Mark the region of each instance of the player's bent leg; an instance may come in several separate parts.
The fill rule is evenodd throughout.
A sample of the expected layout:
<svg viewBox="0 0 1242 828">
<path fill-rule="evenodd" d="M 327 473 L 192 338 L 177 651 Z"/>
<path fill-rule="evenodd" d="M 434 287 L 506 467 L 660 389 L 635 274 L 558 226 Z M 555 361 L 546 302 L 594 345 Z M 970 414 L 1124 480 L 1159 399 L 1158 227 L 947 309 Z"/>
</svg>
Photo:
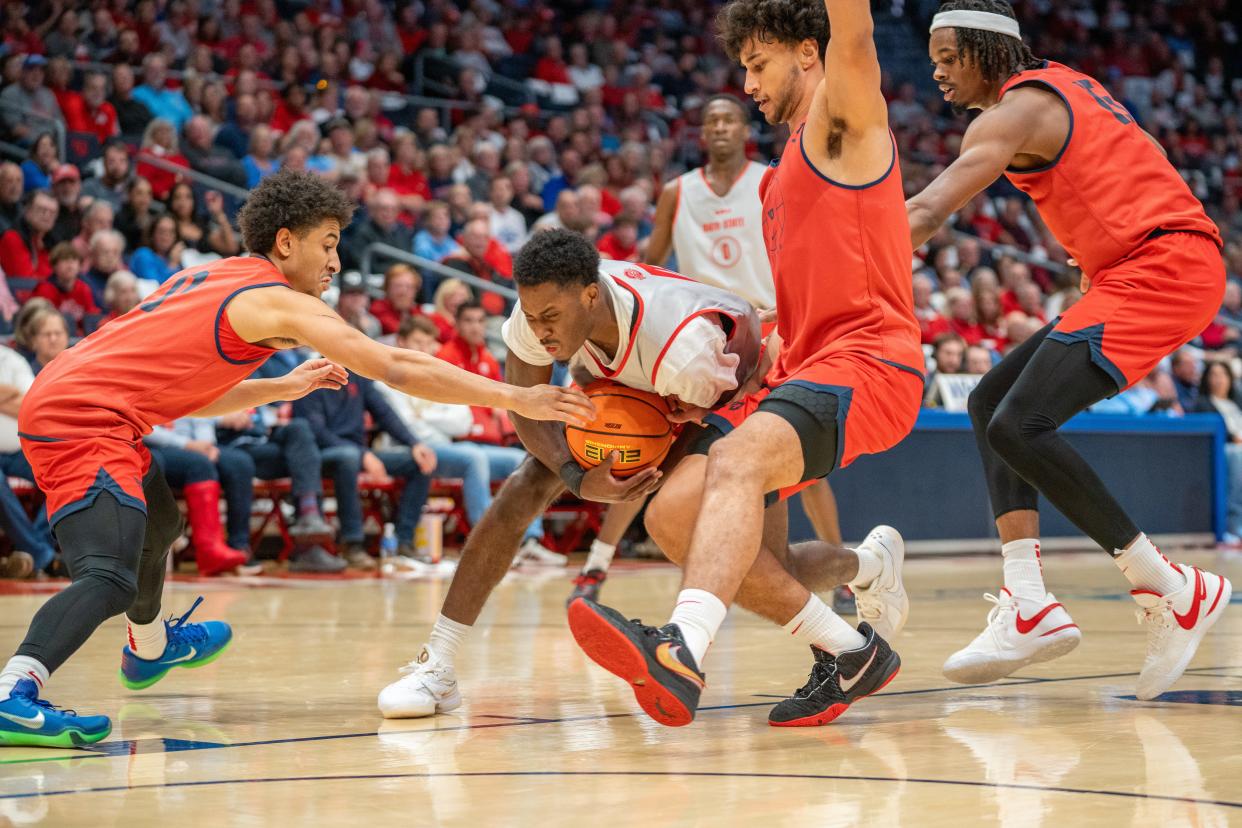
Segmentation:
<svg viewBox="0 0 1242 828">
<path fill-rule="evenodd" d="M 533 457 L 528 457 L 506 481 L 467 539 L 435 629 L 415 660 L 401 668 L 402 678 L 384 688 L 378 696 L 378 706 L 384 718 L 405 718 L 422 717 L 451 711 L 461 705 L 454 663 L 457 648 L 477 619 L 489 595 L 505 576 L 528 526 L 564 489 L 559 477 Z"/>
<path fill-rule="evenodd" d="M 158 466 L 152 465 L 145 479 L 143 488 L 148 510 L 148 518 L 138 567 L 137 590 L 133 603 L 127 610 L 127 642 L 122 651 L 120 677 L 122 684 L 131 690 L 141 690 L 158 683 L 172 668 L 193 668 L 209 664 L 221 656 L 232 640 L 231 626 L 221 621 L 190 622 L 189 618 L 204 599 L 200 596 L 186 612 L 175 620 L 159 620 L 167 556 L 171 545 L 181 533 L 182 520 L 175 498 Z"/>
</svg>

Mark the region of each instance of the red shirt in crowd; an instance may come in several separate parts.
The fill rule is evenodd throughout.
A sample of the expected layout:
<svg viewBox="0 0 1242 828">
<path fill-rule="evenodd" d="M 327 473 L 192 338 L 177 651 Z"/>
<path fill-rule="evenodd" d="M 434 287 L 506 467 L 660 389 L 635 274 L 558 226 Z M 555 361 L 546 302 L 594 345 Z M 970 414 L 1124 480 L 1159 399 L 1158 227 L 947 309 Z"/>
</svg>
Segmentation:
<svg viewBox="0 0 1242 828">
<path fill-rule="evenodd" d="M 11 229 L 0 235 L 0 268 L 8 277 L 41 278 L 49 277 L 52 273 L 49 251 L 44 245 L 40 245 L 33 253 L 28 242 L 16 229 Z"/>
<path fill-rule="evenodd" d="M 533 74 L 534 78 L 550 83 L 571 84 L 566 65 L 563 60 L 554 60 L 544 56 L 537 62 Z"/>
<path fill-rule="evenodd" d="M 597 248 L 603 258 L 632 262 L 639 262 L 637 243 L 627 248 L 621 246 L 614 234 L 606 232 L 597 243 Z"/>
<path fill-rule="evenodd" d="M 397 309 L 385 298 L 376 298 L 370 305 L 369 311 L 380 323 L 383 334 L 395 334 L 406 317 L 419 316 L 423 315 L 417 306 L 412 306 L 407 312 L 403 313 Z"/>
<path fill-rule="evenodd" d="M 502 380 L 501 368 L 497 360 L 484 345 L 472 346 L 458 335 L 454 334 L 437 353 L 440 358 L 466 371 L 497 381 Z M 471 441 L 502 445 L 508 442 L 509 436 L 515 433 L 507 416 L 503 411 L 483 406 L 471 406 L 474 423 L 469 437 Z"/>
<path fill-rule="evenodd" d="M 54 279 L 50 278 L 39 283 L 33 292 L 33 296 L 42 298 L 47 300 L 62 313 L 71 324 L 71 332 L 74 327 L 80 335 L 85 333 L 82 327 L 83 317 L 92 314 L 99 314 L 100 310 L 95 303 L 90 287 L 82 279 L 75 279 L 73 286 L 67 292 Z"/>
<path fill-rule="evenodd" d="M 941 333 L 950 332 L 958 334 L 970 345 L 976 345 L 988 337 L 988 333 L 983 326 L 975 323 L 968 323 L 958 320 L 939 317 L 929 321 L 926 326 L 920 325 L 924 343 L 932 343 Z"/>
<path fill-rule="evenodd" d="M 397 164 L 391 164 L 386 184 L 399 195 L 418 195 L 427 200 L 432 200 L 432 194 L 427 179 L 423 173 L 414 169 L 404 170 Z"/>
</svg>

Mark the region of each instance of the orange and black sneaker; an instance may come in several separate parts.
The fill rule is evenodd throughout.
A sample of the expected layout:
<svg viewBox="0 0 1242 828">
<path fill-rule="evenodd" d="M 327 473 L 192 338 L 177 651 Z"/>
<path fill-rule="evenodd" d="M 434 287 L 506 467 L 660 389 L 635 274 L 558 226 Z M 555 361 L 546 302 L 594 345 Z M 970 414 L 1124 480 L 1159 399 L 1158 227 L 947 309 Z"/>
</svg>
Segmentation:
<svg viewBox="0 0 1242 828">
<path fill-rule="evenodd" d="M 567 607 L 579 598 L 583 598 L 598 602 L 600 589 L 607 577 L 607 571 L 598 569 L 593 569 L 581 573 L 573 579 L 574 588 L 566 603 Z"/>
<path fill-rule="evenodd" d="M 705 681 L 677 626 L 672 623 L 659 628 L 643 625 L 639 620 L 626 620 L 620 613 L 586 598 L 578 598 L 570 604 L 568 612 L 569 627 L 578 645 L 597 664 L 630 684 L 641 707 L 655 721 L 670 727 L 685 726 L 693 721 Z"/>
<path fill-rule="evenodd" d="M 845 712 L 852 703 L 879 691 L 895 678 L 900 668 L 900 658 L 868 624 L 862 622 L 857 629 L 867 639 L 863 647 L 835 655 L 811 645 L 815 661 L 807 683 L 787 699 L 779 703 L 769 712 L 769 725 L 781 727 L 821 726 L 829 723 Z"/>
</svg>

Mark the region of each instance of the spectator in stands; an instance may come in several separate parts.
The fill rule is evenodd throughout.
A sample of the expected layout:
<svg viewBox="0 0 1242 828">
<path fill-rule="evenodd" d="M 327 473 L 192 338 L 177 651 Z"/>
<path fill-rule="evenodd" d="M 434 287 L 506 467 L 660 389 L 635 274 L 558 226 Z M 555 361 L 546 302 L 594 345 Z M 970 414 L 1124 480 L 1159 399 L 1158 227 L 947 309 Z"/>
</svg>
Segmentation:
<svg viewBox="0 0 1242 828">
<path fill-rule="evenodd" d="M 935 292 L 932 279 L 924 273 L 915 273 L 912 278 L 912 285 L 914 312 L 920 324 L 922 344 L 931 344 L 936 333 L 932 329 L 933 322 L 943 319 L 933 303 L 933 299 Z"/>
<path fill-rule="evenodd" d="M 986 374 L 994 365 L 992 353 L 987 347 L 980 345 L 971 345 L 966 348 L 964 363 L 964 373 L 975 375 Z"/>
<path fill-rule="evenodd" d="M 1046 324 L 1045 312 L 1043 302 L 1043 294 L 1038 284 L 1032 281 L 1020 284 L 1016 290 L 1018 309 L 1031 318 L 1039 320 L 1042 324 Z"/>
<path fill-rule="evenodd" d="M 94 300 L 90 286 L 78 277 L 82 269 L 82 258 L 71 241 L 63 241 L 52 248 L 50 259 L 53 271 L 51 276 L 37 285 L 32 295 L 48 300 L 61 314 L 68 324 L 72 335 L 81 336 L 92 330 L 101 312 Z"/>
<path fill-rule="evenodd" d="M 216 144 L 230 152 L 235 159 L 243 159 L 249 151 L 250 137 L 258 124 L 258 110 L 255 95 L 241 94 L 234 97 L 232 118 L 224 120 L 218 127 L 214 139 Z"/>
<path fill-rule="evenodd" d="M 1172 379 L 1176 389 L 1179 403 L 1183 410 L 1188 412 L 1195 409 L 1199 393 L 1199 386 L 1201 379 L 1198 359 L 1190 349 L 1182 348 L 1172 354 L 1170 358 Z"/>
<path fill-rule="evenodd" d="M 245 171 L 240 160 L 227 149 L 213 143 L 213 128 L 210 120 L 205 115 L 194 115 L 185 123 L 183 153 L 191 168 L 212 177 L 232 184 L 239 187 L 245 187 L 247 178 Z"/>
<path fill-rule="evenodd" d="M 488 202 L 491 192 L 492 179 L 500 173 L 501 156 L 499 150 L 495 146 L 481 141 L 475 147 L 472 159 L 473 172 L 465 182 L 470 189 L 472 200 L 478 202 Z"/>
<path fill-rule="evenodd" d="M 56 222 L 48 234 L 47 242 L 51 245 L 64 241 L 71 240 L 80 234 L 84 213 L 84 204 L 81 194 L 81 175 L 77 166 L 68 163 L 59 165 L 51 178 L 52 192 L 59 205 Z"/>
<path fill-rule="evenodd" d="M 153 117 L 150 109 L 140 100 L 134 97 L 134 75 L 132 67 L 125 63 L 117 63 L 112 70 L 112 91 L 109 102 L 116 111 L 120 134 L 124 136 L 139 136 Z"/>
<path fill-rule="evenodd" d="M 149 123 L 143 134 L 140 153 L 162 159 L 165 163 L 187 168 L 191 167 L 188 161 L 181 153 L 176 133 L 170 120 L 157 118 Z M 137 175 L 148 180 L 154 197 L 162 201 L 166 200 L 174 184 L 181 178 L 180 174 L 147 162 L 140 157 L 137 166 Z"/>
<path fill-rule="evenodd" d="M 545 214 L 536 221 L 532 229 L 532 234 L 543 230 L 564 228 L 584 232 L 590 223 L 584 219 L 579 196 L 574 190 L 566 189 L 558 195 L 554 211 Z"/>
<path fill-rule="evenodd" d="M 41 575 L 53 563 L 55 548 L 45 509 L 41 507 L 32 520 L 23 505 L 6 481 L 12 477 L 34 482 L 32 470 L 21 449 L 17 427 L 17 415 L 25 394 L 33 382 L 34 376 L 27 361 L 15 350 L 3 346 L 0 350 L 0 527 L 13 543 L 15 551 L 0 561 L 0 578 L 22 578 Z"/>
<path fill-rule="evenodd" d="M 155 200 L 150 182 L 141 176 L 134 176 L 127 185 L 126 201 L 115 219 L 115 226 L 125 237 L 125 248 L 131 251 L 142 245 L 155 219 L 164 213 L 164 205 Z"/>
<path fill-rule="evenodd" d="M 146 55 L 142 62 L 143 70 L 143 83 L 133 90 L 133 98 L 144 105 L 153 118 L 169 120 L 175 130 L 179 130 L 194 115 L 193 110 L 182 93 L 168 85 L 167 70 L 167 61 L 162 53 L 153 52 Z"/>
<path fill-rule="evenodd" d="M 462 495 L 468 520 L 476 525 L 492 501 L 491 482 L 504 480 L 513 473 L 526 455 L 521 448 L 452 441 L 469 436 L 474 426 L 473 413 L 468 406 L 437 403 L 409 396 L 384 385 L 379 385 L 394 410 L 420 441 L 432 448 L 437 457 L 436 475 L 442 478 L 457 478 L 462 480 Z M 403 322 L 396 341 L 398 346 L 436 356 L 441 349 L 436 325 L 424 317 L 410 317 Z M 535 519 L 526 532 L 520 557 L 539 557 L 534 547 L 544 548 L 540 542 L 544 533 L 541 519 Z"/>
<path fill-rule="evenodd" d="M 472 212 L 475 206 L 470 193 L 469 187 L 464 184 L 454 184 L 446 190 L 446 202 L 450 209 L 450 217 L 451 221 L 450 232 L 455 236 L 459 235 L 467 222 L 473 218 Z"/>
<path fill-rule="evenodd" d="M 933 343 L 932 368 L 928 373 L 924 406 L 934 406 L 939 404 L 938 391 L 935 379 L 939 374 L 952 375 L 962 373 L 967 342 L 961 335 L 953 331 L 947 331 L 937 335 Z"/>
<path fill-rule="evenodd" d="M 1230 364 L 1224 361 L 1212 361 L 1205 364 L 1194 411 L 1201 413 L 1217 413 L 1223 418 L 1228 437 L 1225 448 L 1228 472 L 1228 507 L 1226 541 L 1235 544 L 1242 541 L 1242 400 Z"/>
<path fill-rule="evenodd" d="M 427 206 L 424 216 L 423 228 L 414 237 L 413 250 L 414 254 L 426 259 L 439 262 L 460 253 L 461 247 L 450 234 L 451 218 L 448 204 L 441 201 L 431 201 Z"/>
<path fill-rule="evenodd" d="M 384 335 L 396 334 L 405 320 L 414 316 L 423 315 L 419 306 L 419 296 L 422 286 L 422 280 L 417 271 L 403 263 L 394 263 L 387 268 L 384 277 L 384 296 L 376 299 L 370 304 L 370 313 L 377 320 Z"/>
<path fill-rule="evenodd" d="M 106 201 L 113 207 L 114 211 L 119 212 L 124 202 L 126 189 L 132 177 L 132 172 L 128 150 L 123 140 L 115 137 L 104 144 L 102 158 L 103 175 L 86 180 L 82 186 L 82 194 L 89 198 Z"/>
<path fill-rule="evenodd" d="M 400 203 L 395 192 L 387 187 L 376 191 L 366 203 L 367 216 L 360 224 L 357 220 L 346 232 L 348 243 L 339 247 L 343 268 L 358 269 L 361 265 L 363 252 L 371 244 L 385 244 L 407 251 L 413 248 L 413 232 L 399 221 Z M 385 254 L 376 252 L 371 258 L 371 266 L 374 271 L 383 271 L 395 260 Z"/>
<path fill-rule="evenodd" d="M 484 281 L 511 286 L 512 259 L 502 245 L 490 236 L 487 220 L 476 219 L 467 223 L 463 229 L 459 240 L 462 247 L 461 252 L 450 257 L 443 262 L 447 266 L 472 275 Z M 508 303 L 499 295 L 492 293 L 484 293 L 480 300 L 488 313 L 496 315 L 505 313 Z"/>
<path fill-rule="evenodd" d="M 173 186 L 168 203 L 168 212 L 176 221 L 178 238 L 189 248 L 205 253 L 210 253 L 225 257 L 237 255 L 240 250 L 240 245 L 229 218 L 225 211 L 223 198 L 219 192 L 212 190 L 205 193 L 204 198 L 205 209 L 199 205 L 194 188 L 186 182 L 181 182 Z"/>
<path fill-rule="evenodd" d="M 348 169 L 360 178 L 364 177 L 365 156 L 355 145 L 354 129 L 345 117 L 338 117 L 329 121 L 324 128 L 324 133 L 328 139 L 329 147 L 326 155 L 330 172 L 338 176 Z"/>
<path fill-rule="evenodd" d="M 153 281 L 160 285 L 182 268 L 181 261 L 185 246 L 178 236 L 178 223 L 172 215 L 165 213 L 156 217 L 149 227 L 144 245 L 136 250 L 131 259 L 131 268 L 138 278 Z"/>
<path fill-rule="evenodd" d="M 455 332 L 437 353 L 438 357 L 465 370 L 490 379 L 501 379 L 503 375 L 498 361 L 486 347 L 486 326 L 487 314 L 482 304 L 468 300 L 457 307 Z M 475 406 L 471 409 L 475 420 L 468 439 L 473 441 L 495 445 L 507 445 L 516 434 L 506 412 L 483 406 Z"/>
<path fill-rule="evenodd" d="M 1144 415 L 1180 416 L 1184 413 L 1179 405 L 1176 387 L 1171 377 L 1159 364 L 1138 382 L 1112 397 L 1099 401 L 1090 407 L 1090 413 L 1137 416 Z"/>
<path fill-rule="evenodd" d="M 246 184 L 247 188 L 254 188 L 260 181 L 280 168 L 280 161 L 274 156 L 275 144 L 275 137 L 272 129 L 263 123 L 254 127 L 249 136 L 249 151 L 242 160 L 247 179 Z"/>
<path fill-rule="evenodd" d="M 24 176 L 20 166 L 12 162 L 2 162 L 0 166 L 0 234 L 17 225 L 20 219 L 22 212 L 21 202 L 24 190 Z"/>
<path fill-rule="evenodd" d="M 103 321 L 109 321 L 125 314 L 137 306 L 140 300 L 139 285 L 137 278 L 130 270 L 117 270 L 111 274 L 104 291 L 104 308 L 109 312 Z"/>
<path fill-rule="evenodd" d="M 0 92 L 0 117 L 8 131 L 19 144 L 26 145 L 44 128 L 48 119 L 64 120 L 55 96 L 44 84 L 44 74 L 47 61 L 41 54 L 28 54 L 22 60 L 20 77 L 16 83 L 11 83 Z"/>
<path fill-rule="evenodd" d="M 229 547 L 220 520 L 219 507 L 222 491 L 216 463 L 220 460 L 220 451 L 216 444 L 214 420 L 206 418 L 183 418 L 167 425 L 158 425 L 142 439 L 172 487 L 181 491 L 186 504 L 187 520 L 199 575 L 206 577 L 228 573 L 246 564 L 249 556 L 246 551 Z"/>
<path fill-rule="evenodd" d="M 388 170 L 387 186 L 397 193 L 404 214 L 412 218 L 422 213 L 426 204 L 433 197 L 425 173 L 426 155 L 418 148 L 414 134 L 402 128 L 395 134 L 392 143 L 392 162 Z"/>
<path fill-rule="evenodd" d="M 35 376 L 53 359 L 69 346 L 68 326 L 63 316 L 43 298 L 35 298 L 27 302 L 15 320 L 15 340 L 23 351 Z"/>
<path fill-rule="evenodd" d="M 383 335 L 380 321 L 368 311 L 370 300 L 365 280 L 358 271 L 347 271 L 341 275 L 336 311 L 346 322 L 372 339 L 376 339 Z"/>
<path fill-rule="evenodd" d="M 393 476 L 404 483 L 396 508 L 396 530 L 399 554 L 413 556 L 414 532 L 426 500 L 435 463 L 435 451 L 419 442 L 393 410 L 375 384 L 368 379 L 351 373 L 348 386 L 339 390 L 319 390 L 293 403 L 294 416 L 309 421 L 319 447 L 324 467 L 333 479 L 344 559 L 353 567 L 368 570 L 377 566 L 364 547 L 364 529 L 359 491 L 359 472 L 365 472 L 372 480 L 382 482 Z M 401 448 L 372 452 L 367 445 L 364 419 L 368 412 L 379 429 L 388 434 Z"/>
<path fill-rule="evenodd" d="M 597 243 L 597 247 L 603 258 L 624 261 L 635 262 L 639 261 L 638 237 L 638 224 L 633 218 L 626 216 L 619 216 L 613 223 L 611 229 L 601 237 Z"/>
<path fill-rule="evenodd" d="M 489 228 L 491 236 L 497 239 L 511 255 L 516 254 L 528 237 L 526 217 L 513 207 L 514 189 L 512 181 L 504 175 L 498 175 L 492 179 L 489 194 Z"/>
<path fill-rule="evenodd" d="M 55 27 L 44 38 L 44 45 L 48 56 L 55 57 L 69 58 L 74 57 L 79 45 L 79 18 L 74 8 L 67 8 L 60 12 L 59 16 L 51 15 L 56 18 Z"/>
<path fill-rule="evenodd" d="M 32 143 L 28 157 L 21 164 L 24 178 L 23 188 L 27 192 L 33 189 L 49 189 L 51 185 L 51 176 L 60 165 L 59 153 L 54 136 L 49 132 L 37 134 Z"/>
<path fill-rule="evenodd" d="M 522 161 L 513 161 L 505 167 L 504 172 L 511 182 L 514 190 L 513 207 L 522 215 L 525 220 L 527 227 L 531 227 L 544 213 L 542 197 L 533 189 L 533 185 L 528 165 Z"/>
<path fill-rule="evenodd" d="M 435 292 L 433 302 L 433 312 L 429 317 L 440 332 L 439 340 L 444 344 L 456 334 L 456 315 L 459 308 L 471 300 L 472 293 L 466 283 L 458 279 L 446 279 L 439 284 Z"/>
<path fill-rule="evenodd" d="M 89 269 L 90 253 L 90 241 L 98 232 L 113 230 L 115 218 L 114 212 L 109 202 L 102 200 L 91 200 L 83 212 L 79 233 L 70 240 L 79 254 L 83 262 L 84 268 L 83 272 Z"/>
<path fill-rule="evenodd" d="M 583 166 L 582 156 L 576 151 L 572 149 L 566 149 L 560 156 L 559 173 L 552 175 L 546 182 L 541 191 L 545 210 L 549 211 L 553 210 L 562 191 L 576 187 L 578 174 Z"/>
<path fill-rule="evenodd" d="M 82 106 L 74 122 L 67 125 L 70 131 L 89 133 L 95 137 L 101 147 L 111 139 L 119 134 L 118 116 L 115 108 L 107 99 L 108 78 L 104 73 L 97 71 L 89 71 L 84 76 L 82 92 Z"/>
<path fill-rule="evenodd" d="M 117 230 L 108 230 L 95 233 L 91 238 L 87 258 L 87 269 L 81 278 L 90 287 L 96 306 L 110 311 L 111 306 L 104 298 L 107 283 L 114 273 L 125 269 L 123 255 L 125 244 L 123 235 Z"/>
<path fill-rule="evenodd" d="M 990 341 L 993 347 L 1002 348 L 1005 342 L 1005 324 L 1001 309 L 1001 302 L 998 290 L 987 286 L 985 279 L 977 278 L 972 285 L 972 294 L 976 320 L 984 335 L 984 342 Z"/>
<path fill-rule="evenodd" d="M 27 192 L 23 199 L 23 215 L 17 225 L 0 235 L 0 269 L 8 278 L 17 277 L 42 279 L 52 275 L 51 263 L 46 238 L 55 223 L 59 206 L 55 198 L 47 190 L 40 189 Z"/>
</svg>

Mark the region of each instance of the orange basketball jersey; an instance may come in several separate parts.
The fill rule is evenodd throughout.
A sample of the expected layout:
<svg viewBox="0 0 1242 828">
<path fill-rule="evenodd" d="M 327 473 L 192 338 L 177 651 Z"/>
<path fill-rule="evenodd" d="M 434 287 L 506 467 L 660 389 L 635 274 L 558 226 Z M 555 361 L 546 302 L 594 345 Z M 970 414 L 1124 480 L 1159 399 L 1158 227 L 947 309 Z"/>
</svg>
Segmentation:
<svg viewBox="0 0 1242 828">
<path fill-rule="evenodd" d="M 896 364 L 922 375 L 924 360 L 912 304 L 910 233 L 896 148 L 891 166 L 884 176 L 868 185 L 852 186 L 834 182 L 813 167 L 803 147 L 804 123 L 795 128 L 776 167 L 769 170 L 761 185 L 764 234 L 777 292 L 777 326 L 784 343 L 768 381 L 775 386 L 836 354 L 853 353 Z"/>
<path fill-rule="evenodd" d="M 19 430 L 29 438 L 61 440 L 103 434 L 135 441 L 156 426 L 196 412 L 246 378 L 274 350 L 244 342 L 232 329 L 224 312 L 229 301 L 241 291 L 265 286 L 290 286 L 273 263 L 263 257 L 232 257 L 178 273 L 134 309 L 58 356 L 39 374 L 25 398 L 19 416 Z"/>
<path fill-rule="evenodd" d="M 1135 118 L 1094 79 L 1050 60 L 1042 68 L 1025 71 L 1009 79 L 1000 91 L 1001 98 L 1013 88 L 1030 85 L 1051 90 L 1063 100 L 1070 113 L 1070 131 L 1060 153 L 1046 166 L 1034 170 L 1008 170 L 1005 177 L 1034 200 L 1038 210 L 1057 239 L 1088 273 L 1094 273 L 1130 255 L 1156 229 L 1200 232 L 1222 245 L 1220 232 L 1178 173 L 1138 125 Z"/>
</svg>

